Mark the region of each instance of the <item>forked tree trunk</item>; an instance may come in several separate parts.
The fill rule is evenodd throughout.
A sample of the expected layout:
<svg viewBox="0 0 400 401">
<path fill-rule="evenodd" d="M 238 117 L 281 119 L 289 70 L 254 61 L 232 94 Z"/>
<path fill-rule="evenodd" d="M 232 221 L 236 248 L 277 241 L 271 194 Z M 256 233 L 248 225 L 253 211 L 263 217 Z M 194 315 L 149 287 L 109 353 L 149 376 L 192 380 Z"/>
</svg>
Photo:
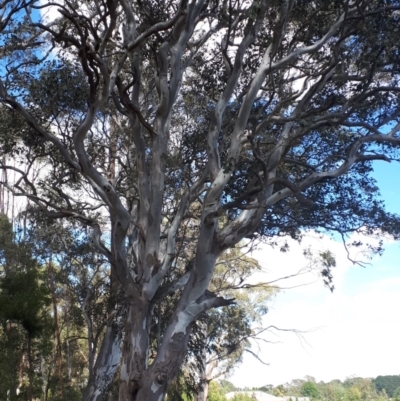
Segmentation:
<svg viewBox="0 0 400 401">
<path fill-rule="evenodd" d="M 212 248 L 213 244 L 214 225 L 202 226 L 194 265 L 200 267 L 195 274 L 192 273 L 185 287 L 179 302 L 169 322 L 157 351 L 156 357 L 148 368 L 149 332 L 152 314 L 151 302 L 146 298 L 155 295 L 143 290 L 144 295 L 132 297 L 130 303 L 126 321 L 120 378 L 119 401 L 163 401 L 170 384 L 177 374 L 186 354 L 188 341 L 194 321 L 202 313 L 214 307 L 231 305 L 232 301 L 216 296 L 207 290 L 218 255 Z M 209 210 L 205 210 L 204 215 L 208 214 Z"/>
<path fill-rule="evenodd" d="M 190 314 L 184 313 L 180 315 L 176 312 L 171 320 L 171 324 L 164 335 L 164 340 L 158 349 L 156 358 L 149 367 L 148 364 L 149 333 L 152 311 L 150 303 L 142 299 L 131 304 L 128 313 L 122 355 L 119 391 L 119 401 L 160 401 L 164 400 L 169 384 L 176 375 L 183 361 L 186 351 L 193 318 Z"/>
<path fill-rule="evenodd" d="M 195 396 L 195 401 L 207 401 L 209 388 L 209 381 L 205 380 L 201 382 L 201 389 Z"/>
</svg>

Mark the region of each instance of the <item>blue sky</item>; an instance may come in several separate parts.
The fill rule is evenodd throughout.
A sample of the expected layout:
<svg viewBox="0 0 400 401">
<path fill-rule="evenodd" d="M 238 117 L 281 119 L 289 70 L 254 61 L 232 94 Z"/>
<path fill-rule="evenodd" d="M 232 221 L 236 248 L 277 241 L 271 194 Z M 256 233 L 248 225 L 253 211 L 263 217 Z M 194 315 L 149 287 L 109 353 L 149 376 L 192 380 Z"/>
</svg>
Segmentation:
<svg viewBox="0 0 400 401">
<path fill-rule="evenodd" d="M 400 244 L 388 238 L 384 242 L 385 250 L 383 256 L 374 256 L 366 267 L 354 265 L 348 260 L 342 245 L 328 237 L 318 238 L 311 232 L 304 244 L 315 250 L 331 250 L 336 256 L 337 266 L 334 271 L 334 282 L 336 289 L 332 294 L 323 284 L 315 272 L 287 282 L 285 286 L 308 284 L 294 289 L 282 291 L 271 304 L 270 312 L 265 318 L 264 325 L 276 325 L 282 328 L 292 328 L 304 331 L 301 338 L 292 333 L 269 333 L 265 338 L 273 343 L 267 344 L 259 344 L 259 349 L 253 348 L 270 366 L 264 366 L 249 355 L 244 357 L 244 362 L 229 379 L 237 386 L 242 387 L 262 386 L 268 384 L 276 385 L 303 378 L 308 375 L 324 381 L 343 379 L 350 376 L 372 377 L 388 374 L 400 374 L 400 312 Z M 255 252 L 253 256 L 257 258 L 264 267 L 265 273 L 257 279 L 267 281 L 294 271 L 307 263 L 302 256 L 302 247 L 292 242 L 290 252 L 284 254 L 266 247 Z M 400 164 L 396 163 L 375 162 L 374 175 L 378 182 L 382 196 L 389 212 L 400 212 Z"/>
<path fill-rule="evenodd" d="M 388 211 L 400 213 L 400 163 L 392 161 L 391 163 L 380 161 L 374 163 L 374 172 L 373 176 L 378 182 L 382 197 L 385 201 Z"/>
</svg>

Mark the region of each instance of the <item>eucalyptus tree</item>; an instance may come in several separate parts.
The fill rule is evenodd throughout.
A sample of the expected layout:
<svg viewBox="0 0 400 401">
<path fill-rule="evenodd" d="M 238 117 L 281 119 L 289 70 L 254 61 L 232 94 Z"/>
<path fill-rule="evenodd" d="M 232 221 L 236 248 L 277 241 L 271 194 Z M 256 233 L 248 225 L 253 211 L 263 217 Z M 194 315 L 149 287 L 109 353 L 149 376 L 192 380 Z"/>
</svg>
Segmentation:
<svg viewBox="0 0 400 401">
<path fill-rule="evenodd" d="M 0 93 L 4 118 L 12 124 L 10 130 L 1 132 L 2 169 L 15 171 L 16 181 L 2 183 L 16 196 L 25 196 L 51 218 L 75 220 L 91 228 L 98 253 L 106 257 L 127 301 L 119 376 L 119 400 L 161 400 L 184 360 L 191 329 L 198 316 L 213 308 L 231 305 L 235 300 L 216 295 L 208 288 L 219 256 L 245 238 L 272 238 L 276 235 L 301 236 L 302 230 L 311 228 L 337 231 L 343 235 L 362 228 L 366 233 L 386 232 L 399 237 L 399 217 L 386 213 L 371 174 L 373 160 L 391 161 L 398 158 L 400 119 L 399 94 L 399 1 L 379 0 L 298 1 L 292 0 L 120 0 L 66 1 L 6 0 L 2 3 Z M 119 336 L 105 335 L 85 397 L 92 400 L 100 399 L 114 379 L 119 360 Z M 154 354 L 149 355 L 151 322 L 156 301 L 176 293 L 180 298 Z"/>
</svg>

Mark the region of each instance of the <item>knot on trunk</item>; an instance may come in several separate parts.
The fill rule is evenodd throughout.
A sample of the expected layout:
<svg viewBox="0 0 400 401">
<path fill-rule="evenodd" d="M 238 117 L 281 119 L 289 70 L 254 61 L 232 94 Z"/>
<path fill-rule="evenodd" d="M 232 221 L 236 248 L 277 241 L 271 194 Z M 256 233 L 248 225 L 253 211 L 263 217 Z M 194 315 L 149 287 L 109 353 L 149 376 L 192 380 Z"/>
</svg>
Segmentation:
<svg viewBox="0 0 400 401">
<path fill-rule="evenodd" d="M 155 382 L 158 386 L 162 386 L 166 383 L 167 379 L 167 374 L 164 372 L 156 372 L 155 377 Z"/>
</svg>

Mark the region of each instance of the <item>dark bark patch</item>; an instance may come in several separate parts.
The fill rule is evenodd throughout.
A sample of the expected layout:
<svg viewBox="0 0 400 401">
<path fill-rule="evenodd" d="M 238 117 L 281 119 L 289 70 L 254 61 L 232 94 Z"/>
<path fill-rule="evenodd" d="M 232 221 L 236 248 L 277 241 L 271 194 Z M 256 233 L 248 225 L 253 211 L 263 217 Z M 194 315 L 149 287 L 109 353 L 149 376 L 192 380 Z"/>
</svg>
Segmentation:
<svg viewBox="0 0 400 401">
<path fill-rule="evenodd" d="M 240 234 L 244 232 L 246 232 L 247 228 L 246 230 L 246 227 L 243 227 L 239 229 L 238 232 Z"/>
<path fill-rule="evenodd" d="M 147 267 L 152 266 L 155 264 L 156 260 L 156 259 L 153 255 L 149 253 L 150 254 L 147 254 L 145 261 L 145 263 Z"/>
<path fill-rule="evenodd" d="M 139 390 L 140 389 L 136 387 L 136 388 L 133 389 L 131 395 L 132 393 L 132 398 L 130 399 L 135 400 Z"/>
<path fill-rule="evenodd" d="M 151 226 L 153 225 L 154 221 L 153 217 L 151 213 L 152 212 L 149 212 L 148 217 L 148 225 Z"/>
<path fill-rule="evenodd" d="M 175 333 L 172 337 L 171 346 L 171 350 L 175 353 L 179 353 L 184 347 L 184 340 L 185 334 L 182 332 L 177 332 L 179 333 Z"/>
<path fill-rule="evenodd" d="M 154 259 L 156 260 L 154 264 L 154 269 L 153 267 L 152 275 L 153 277 L 159 272 L 161 265 L 158 259 L 157 258 L 156 254 L 154 254 Z"/>
</svg>

